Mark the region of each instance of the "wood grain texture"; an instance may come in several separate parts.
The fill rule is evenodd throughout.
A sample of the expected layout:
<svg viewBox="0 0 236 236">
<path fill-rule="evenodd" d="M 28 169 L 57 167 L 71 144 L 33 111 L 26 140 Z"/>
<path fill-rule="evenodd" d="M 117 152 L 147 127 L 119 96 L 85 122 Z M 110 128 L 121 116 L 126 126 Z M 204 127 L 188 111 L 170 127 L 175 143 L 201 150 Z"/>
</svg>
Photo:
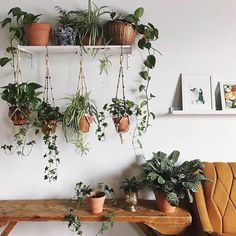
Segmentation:
<svg viewBox="0 0 236 236">
<path fill-rule="evenodd" d="M 178 207 L 174 213 L 166 214 L 157 210 L 153 200 L 139 200 L 136 212 L 130 212 L 126 210 L 123 201 L 118 201 L 116 205 L 110 201 L 106 201 L 103 212 L 99 214 L 90 213 L 86 204 L 81 205 L 80 208 L 76 201 L 71 201 L 67 199 L 53 199 L 49 200 L 16 200 L 0 201 L 0 222 L 11 222 L 15 221 L 19 222 L 24 221 L 64 221 L 71 207 L 73 209 L 75 214 L 83 221 L 92 222 L 105 221 L 104 216 L 109 215 L 110 211 L 114 211 L 115 217 L 114 221 L 119 222 L 142 223 L 164 234 L 170 234 L 177 235 L 185 230 L 191 223 L 191 215 L 185 210 L 179 208 Z"/>
</svg>

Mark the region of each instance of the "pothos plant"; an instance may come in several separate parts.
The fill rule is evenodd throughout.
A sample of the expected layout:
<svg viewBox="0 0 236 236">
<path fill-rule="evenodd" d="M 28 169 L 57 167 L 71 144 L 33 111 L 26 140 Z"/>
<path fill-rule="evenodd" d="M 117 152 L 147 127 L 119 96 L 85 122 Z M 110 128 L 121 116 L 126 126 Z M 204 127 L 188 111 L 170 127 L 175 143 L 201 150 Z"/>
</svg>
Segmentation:
<svg viewBox="0 0 236 236">
<path fill-rule="evenodd" d="M 122 21 L 131 24 L 136 31 L 140 37 L 138 41 L 138 45 L 139 49 L 147 51 L 147 55 L 143 63 L 144 69 L 139 72 L 140 78 L 142 79 L 138 89 L 144 99 L 141 101 L 139 106 L 142 110 L 142 120 L 140 124 L 137 128 L 137 136 L 141 136 L 147 129 L 150 124 L 150 118 L 155 119 L 156 115 L 150 111 L 149 103 L 151 99 L 152 99 L 156 96 L 149 92 L 149 88 L 151 80 L 151 75 L 150 71 L 154 69 L 156 64 L 156 53 L 161 53 L 153 46 L 152 42 L 157 40 L 159 36 L 159 31 L 152 23 L 144 24 L 141 23 L 140 20 L 144 13 L 144 9 L 141 7 L 137 8 L 133 14 L 129 14 L 125 16 L 121 14 L 117 14 L 116 12 L 112 12 L 110 15 L 113 21 Z M 141 142 L 136 138 L 141 148 L 142 147 Z"/>
<path fill-rule="evenodd" d="M 81 182 L 77 182 L 75 188 L 75 195 L 73 199 L 77 201 L 78 202 L 78 206 L 79 208 L 90 195 L 92 191 L 93 192 L 97 190 L 105 192 L 105 193 L 107 197 L 112 199 L 115 204 L 115 196 L 114 189 L 103 183 L 99 183 L 96 188 L 92 187 Z M 68 213 L 65 217 L 65 220 L 68 221 L 68 228 L 77 233 L 77 235 L 83 236 L 82 235 L 82 228 L 81 230 L 82 224 L 81 219 L 77 216 L 73 208 L 70 208 Z M 110 211 L 108 215 L 101 215 L 101 220 L 105 220 L 102 222 L 101 227 L 97 234 L 95 235 L 100 235 L 110 228 L 112 228 L 114 224 L 114 218 L 115 216 L 114 211 Z"/>
<path fill-rule="evenodd" d="M 0 66 L 2 67 L 6 65 L 6 64 L 10 62 L 13 67 L 13 68 L 15 72 L 15 58 L 17 50 L 17 45 L 27 45 L 28 43 L 26 37 L 24 26 L 28 24 L 32 24 L 33 23 L 38 22 L 39 18 L 42 14 L 36 15 L 32 14 L 22 10 L 18 7 L 15 7 L 10 9 L 8 13 L 8 17 L 7 17 L 0 22 L 2 27 L 3 28 L 8 27 L 9 37 L 9 41 L 10 45 L 6 48 L 6 52 L 10 55 L 8 57 L 4 57 L 0 58 Z"/>
<path fill-rule="evenodd" d="M 45 168 L 45 172 L 44 179 L 49 181 L 56 180 L 58 179 L 57 170 L 58 165 L 60 162 L 60 160 L 58 156 L 59 154 L 58 148 L 56 144 L 57 139 L 57 135 L 55 134 L 58 123 L 62 121 L 63 115 L 59 110 L 59 107 L 55 107 L 48 103 L 44 101 L 38 106 L 37 111 L 37 121 L 36 126 L 41 128 L 43 135 L 43 140 L 46 146 L 47 146 L 48 152 L 44 154 L 43 158 L 47 158 L 48 164 Z"/>
<path fill-rule="evenodd" d="M 2 87 L 4 89 L 1 94 L 1 98 L 6 101 L 9 107 L 9 112 L 8 114 L 9 118 L 16 127 L 19 127 L 18 131 L 15 135 L 16 146 L 4 144 L 1 148 L 5 151 L 10 153 L 10 154 L 15 152 L 19 155 L 28 155 L 30 152 L 32 147 L 35 143 L 35 140 L 27 141 L 27 133 L 29 129 L 33 123 L 33 117 L 36 110 L 37 105 L 39 104 L 41 100 L 39 96 L 42 92 L 36 91 L 42 86 L 36 83 L 26 83 L 28 82 L 21 83 L 17 83 L 11 84 L 11 83 L 6 86 Z"/>
</svg>

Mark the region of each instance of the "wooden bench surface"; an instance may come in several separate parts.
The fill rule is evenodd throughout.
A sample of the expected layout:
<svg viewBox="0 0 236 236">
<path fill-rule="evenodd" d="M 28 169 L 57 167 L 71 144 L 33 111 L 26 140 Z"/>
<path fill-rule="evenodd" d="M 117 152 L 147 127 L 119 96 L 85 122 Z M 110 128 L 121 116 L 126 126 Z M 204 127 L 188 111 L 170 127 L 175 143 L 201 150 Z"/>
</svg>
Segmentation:
<svg viewBox="0 0 236 236">
<path fill-rule="evenodd" d="M 104 221 L 104 216 L 109 215 L 110 210 L 114 211 L 115 217 L 114 222 L 131 222 L 139 224 L 139 223 L 143 224 L 164 234 L 173 234 L 177 235 L 184 231 L 191 223 L 191 215 L 185 210 L 179 208 L 178 207 L 174 213 L 166 214 L 157 210 L 156 211 L 155 200 L 139 200 L 136 212 L 130 212 L 126 210 L 123 201 L 118 201 L 116 205 L 110 201 L 106 201 L 103 212 L 99 214 L 90 213 L 88 208 L 85 203 L 79 207 L 77 202 L 66 199 L 53 199 L 49 200 L 12 200 L 0 201 L 0 224 L 6 222 L 39 221 L 64 221 L 65 217 L 68 213 L 70 208 L 74 209 L 74 213 L 83 221 L 92 222 Z"/>
</svg>

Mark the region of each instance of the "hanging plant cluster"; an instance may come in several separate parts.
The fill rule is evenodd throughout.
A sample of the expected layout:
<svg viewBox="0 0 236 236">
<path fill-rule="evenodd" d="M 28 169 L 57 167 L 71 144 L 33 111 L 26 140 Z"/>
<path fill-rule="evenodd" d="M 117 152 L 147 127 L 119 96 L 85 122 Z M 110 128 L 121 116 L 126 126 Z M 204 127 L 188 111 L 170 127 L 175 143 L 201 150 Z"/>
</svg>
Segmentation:
<svg viewBox="0 0 236 236">
<path fill-rule="evenodd" d="M 48 45 L 51 26 L 37 23 L 41 15 L 36 15 L 23 11 L 18 7 L 12 8 L 8 13 L 8 17 L 1 22 L 3 28 L 8 27 L 10 38 L 10 45 L 5 50 L 11 56 L 0 58 L 0 66 L 4 66 L 9 63 L 12 65 L 16 83 L 3 87 L 2 99 L 8 103 L 9 107 L 9 117 L 12 122 L 18 129 L 15 135 L 16 147 L 6 144 L 1 147 L 6 151 L 11 153 L 16 151 L 18 155 L 26 155 L 30 153 L 32 147 L 35 143 L 34 139 L 29 141 L 27 137 L 29 128 L 36 127 L 35 134 L 43 132 L 43 140 L 48 150 L 44 155 L 48 162 L 48 164 L 45 169 L 45 179 L 52 180 L 57 180 L 57 167 L 60 161 L 58 156 L 59 152 L 56 143 L 57 139 L 56 132 L 56 127 L 61 123 L 66 142 L 72 142 L 82 157 L 87 154 L 89 150 L 89 146 L 86 141 L 86 137 L 89 131 L 92 123 L 96 123 L 97 127 L 95 133 L 100 141 L 105 140 L 105 130 L 108 124 L 106 120 L 106 116 L 111 116 L 113 120 L 116 130 L 123 142 L 122 133 L 129 131 L 130 121 L 130 116 L 135 116 L 137 123 L 132 142 L 135 149 L 142 146 L 139 138 L 147 129 L 150 124 L 150 117 L 155 118 L 155 114 L 150 111 L 149 106 L 150 100 L 155 96 L 149 92 L 150 80 L 151 82 L 150 70 L 154 68 L 156 63 L 155 53 L 158 52 L 152 45 L 152 41 L 158 40 L 158 31 L 150 22 L 146 25 L 139 22 L 145 10 L 140 7 L 133 14 L 123 15 L 106 10 L 107 7 L 99 7 L 88 0 L 88 9 L 67 11 L 57 6 L 58 16 L 58 23 L 53 32 L 57 38 L 57 43 L 61 45 L 81 45 L 80 62 L 80 70 L 77 89 L 74 94 L 65 98 L 66 104 L 62 113 L 55 105 L 54 98 L 52 92 L 51 77 L 49 71 L 49 57 L 48 52 L 45 59 L 46 70 L 44 90 L 44 95 L 42 101 L 39 97 L 42 93 L 37 90 L 41 88 L 40 84 L 23 82 L 21 78 L 19 51 L 17 49 L 17 45 Z M 87 88 L 83 68 L 83 58 L 82 51 L 83 45 L 98 45 L 116 44 L 121 45 L 120 65 L 116 93 L 110 104 L 105 104 L 102 111 L 98 111 L 96 104 Z M 148 54 L 144 62 L 145 69 L 139 73 L 142 80 L 138 89 L 144 99 L 138 104 L 133 101 L 126 99 L 125 94 L 123 63 L 123 45 L 130 45 L 134 43 L 137 35 L 141 36 L 138 41 L 138 47 L 142 50 L 146 49 Z M 107 67 L 112 65 L 104 52 L 105 58 L 100 60 L 100 71 L 108 72 Z M 39 43 L 39 36 L 34 39 L 34 35 L 39 35 L 43 30 L 45 38 Z M 109 13 L 112 19 L 108 21 L 102 17 Z M 121 98 L 118 92 L 122 92 Z"/>
</svg>

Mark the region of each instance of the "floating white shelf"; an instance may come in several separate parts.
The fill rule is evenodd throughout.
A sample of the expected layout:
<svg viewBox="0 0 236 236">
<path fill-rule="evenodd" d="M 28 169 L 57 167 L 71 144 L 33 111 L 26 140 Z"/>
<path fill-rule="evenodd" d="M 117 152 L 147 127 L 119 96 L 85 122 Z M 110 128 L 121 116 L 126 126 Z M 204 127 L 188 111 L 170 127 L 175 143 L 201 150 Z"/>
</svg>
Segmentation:
<svg viewBox="0 0 236 236">
<path fill-rule="evenodd" d="M 20 51 L 32 54 L 41 53 L 46 53 L 46 48 L 47 48 L 49 53 L 73 53 L 80 52 L 81 48 L 81 46 L 46 46 L 18 46 L 18 48 Z M 112 54 L 120 54 L 121 50 L 121 45 L 105 45 L 101 46 L 84 46 L 83 48 L 87 51 L 98 50 L 98 52 L 106 50 L 108 52 Z M 132 52 L 132 46 L 128 45 L 124 45 L 122 46 L 123 54 L 131 54 Z"/>
<path fill-rule="evenodd" d="M 188 111 L 180 110 L 176 110 L 172 108 L 170 108 L 170 114 L 173 115 L 236 115 L 236 109 L 235 111 L 219 110 L 202 111 L 201 110 L 197 111 Z"/>
</svg>

